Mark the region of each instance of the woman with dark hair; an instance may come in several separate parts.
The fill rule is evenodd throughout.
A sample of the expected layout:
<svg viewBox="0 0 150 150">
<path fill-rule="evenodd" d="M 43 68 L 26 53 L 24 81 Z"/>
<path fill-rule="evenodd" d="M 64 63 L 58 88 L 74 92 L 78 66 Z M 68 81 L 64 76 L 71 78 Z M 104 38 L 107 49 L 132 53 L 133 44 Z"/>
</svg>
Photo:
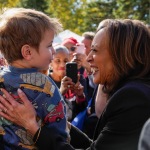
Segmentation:
<svg viewBox="0 0 150 150">
<path fill-rule="evenodd" d="M 71 145 L 64 143 L 59 134 L 44 127 L 39 128 L 35 119 L 36 114 L 32 106 L 28 101 L 23 92 L 20 91 L 19 95 L 23 99 L 24 105 L 17 103 L 3 88 L 2 90 L 8 101 L 0 96 L 1 103 L 0 108 L 2 109 L 1 116 L 15 123 L 24 127 L 32 136 L 38 147 L 45 150 L 70 150 L 77 149 L 100 150 L 136 150 L 138 145 L 139 136 L 143 125 L 150 116 L 150 66 L 149 68 L 150 60 L 149 58 L 150 54 L 150 34 L 147 27 L 141 21 L 123 20 L 112 20 L 108 19 L 101 22 L 99 25 L 92 43 L 92 48 L 90 53 L 87 58 L 88 61 L 93 71 L 93 79 L 94 83 L 103 85 L 102 91 L 107 94 L 107 104 L 98 122 L 93 140 L 88 139 L 88 137 L 73 126 L 69 124 L 71 139 Z M 28 118 L 24 118 L 23 114 L 28 111 Z M 7 114 L 4 113 L 7 108 Z"/>
</svg>

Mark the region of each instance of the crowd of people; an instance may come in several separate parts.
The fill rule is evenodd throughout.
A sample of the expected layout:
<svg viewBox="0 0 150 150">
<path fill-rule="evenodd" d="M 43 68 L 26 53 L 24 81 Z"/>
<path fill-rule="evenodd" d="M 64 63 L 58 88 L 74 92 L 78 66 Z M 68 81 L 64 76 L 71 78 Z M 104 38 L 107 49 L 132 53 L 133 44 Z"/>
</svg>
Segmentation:
<svg viewBox="0 0 150 150">
<path fill-rule="evenodd" d="M 48 150 L 72 150 L 77 149 L 100 150 L 149 150 L 150 146 L 149 142 L 150 138 L 150 65 L 150 33 L 149 26 L 138 20 L 124 19 L 106 19 L 100 22 L 95 33 L 89 31 L 82 34 L 83 39 L 81 43 L 73 37 L 65 38 L 62 43 L 53 44 L 53 39 L 62 29 L 62 24 L 55 18 L 51 18 L 42 12 L 30 9 L 20 8 L 14 8 L 6 11 L 1 15 L 0 28 L 0 66 L 1 64 L 0 74 L 0 150 L 29 150 L 33 149 Z M 66 76 L 66 63 L 73 62 L 77 63 L 78 74 L 77 76 L 78 80 L 75 84 L 71 78 Z M 82 54 L 77 51 L 77 45 L 84 45 Z M 79 128 L 72 123 L 76 120 L 80 125 L 81 121 L 83 127 Z M 82 115 L 82 119 L 78 117 Z"/>
</svg>

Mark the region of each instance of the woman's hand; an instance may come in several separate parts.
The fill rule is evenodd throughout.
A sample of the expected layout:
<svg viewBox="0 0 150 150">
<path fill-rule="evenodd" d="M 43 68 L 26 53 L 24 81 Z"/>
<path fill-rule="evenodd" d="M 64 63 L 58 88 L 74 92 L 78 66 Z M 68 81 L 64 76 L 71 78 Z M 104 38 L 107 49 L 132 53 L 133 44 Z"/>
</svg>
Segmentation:
<svg viewBox="0 0 150 150">
<path fill-rule="evenodd" d="M 84 91 L 84 87 L 80 84 L 79 79 L 80 81 L 80 76 L 78 73 L 77 78 L 77 82 L 74 86 L 73 92 L 74 91 L 77 97 L 77 98 L 81 99 L 85 98 L 84 92 L 82 91 Z M 77 101 L 77 103 L 81 103 L 79 102 Z"/>
<path fill-rule="evenodd" d="M 25 128 L 30 135 L 34 136 L 37 131 L 39 128 L 39 126 L 36 121 L 36 112 L 30 101 L 28 100 L 26 96 L 22 91 L 21 89 L 17 89 L 19 90 L 17 91 L 19 96 L 22 100 L 23 104 L 18 103 L 5 89 L 1 89 L 2 93 L 6 96 L 2 97 L 0 94 L 0 102 L 1 100 L 0 107 L 1 111 L 0 112 L 0 116 L 1 116 L 10 121 L 20 126 Z"/>
<path fill-rule="evenodd" d="M 72 82 L 72 79 L 66 76 L 62 79 L 61 83 L 60 92 L 63 96 L 68 90 L 74 90 L 74 85 L 76 84 Z"/>
<path fill-rule="evenodd" d="M 74 87 L 74 91 L 77 96 L 79 99 L 84 98 L 84 91 L 83 93 L 84 87 L 80 84 L 79 80 L 75 85 Z"/>
</svg>

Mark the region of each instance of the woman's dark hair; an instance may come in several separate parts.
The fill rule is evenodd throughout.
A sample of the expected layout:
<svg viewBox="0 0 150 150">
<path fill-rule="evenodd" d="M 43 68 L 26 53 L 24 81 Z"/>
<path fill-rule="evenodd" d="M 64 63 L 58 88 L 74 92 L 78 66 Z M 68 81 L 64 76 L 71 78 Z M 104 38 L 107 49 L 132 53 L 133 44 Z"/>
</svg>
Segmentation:
<svg viewBox="0 0 150 150">
<path fill-rule="evenodd" d="M 140 21 L 136 20 L 124 19 L 126 20 L 116 20 L 108 19 L 101 22 L 97 30 L 97 32 L 102 29 L 105 28 L 105 34 L 106 32 L 105 41 L 111 57 L 114 64 L 114 71 L 112 79 L 112 82 L 111 82 L 108 87 L 106 82 L 104 86 L 102 90 L 110 96 L 112 95 L 121 83 L 130 80 L 146 80 L 150 79 L 150 32 L 148 32 L 148 29 L 144 23 Z"/>
</svg>

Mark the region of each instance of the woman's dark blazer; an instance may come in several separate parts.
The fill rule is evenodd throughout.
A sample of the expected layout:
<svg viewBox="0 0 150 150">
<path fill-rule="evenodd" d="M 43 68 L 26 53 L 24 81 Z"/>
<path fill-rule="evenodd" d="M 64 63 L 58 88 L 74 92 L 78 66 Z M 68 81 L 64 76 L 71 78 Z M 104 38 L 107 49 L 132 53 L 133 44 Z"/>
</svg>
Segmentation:
<svg viewBox="0 0 150 150">
<path fill-rule="evenodd" d="M 146 84 L 140 84 L 142 83 L 137 81 L 133 81 L 127 83 L 121 87 L 114 93 L 110 99 L 99 120 L 96 128 L 94 137 L 93 142 L 86 136 L 76 128 L 72 126 L 70 131 L 71 139 L 71 145 L 64 143 L 59 135 L 48 129 L 42 127 L 41 133 L 37 142 L 37 146 L 41 149 L 48 150 L 70 150 L 77 149 L 100 150 L 137 150 L 139 137 L 142 128 L 144 124 L 150 117 L 150 88 Z M 37 132 L 33 140 L 35 140 L 38 132 Z"/>
</svg>

